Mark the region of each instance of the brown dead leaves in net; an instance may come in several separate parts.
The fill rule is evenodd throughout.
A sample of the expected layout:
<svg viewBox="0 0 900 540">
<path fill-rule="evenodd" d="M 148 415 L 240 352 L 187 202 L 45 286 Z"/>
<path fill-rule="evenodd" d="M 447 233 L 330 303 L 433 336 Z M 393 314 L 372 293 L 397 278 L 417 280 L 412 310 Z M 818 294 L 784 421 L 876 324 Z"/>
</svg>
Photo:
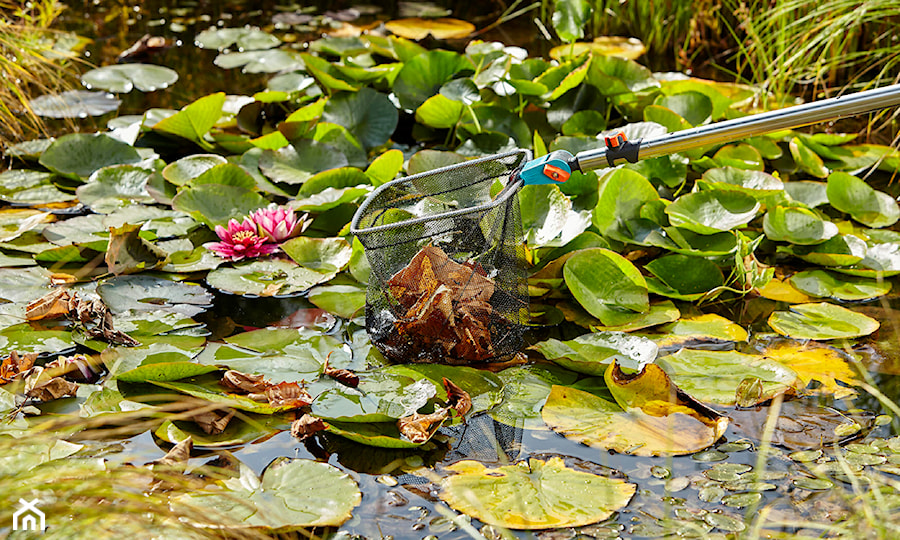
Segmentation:
<svg viewBox="0 0 900 540">
<path fill-rule="evenodd" d="M 402 316 L 394 323 L 399 336 L 416 350 L 437 353 L 450 363 L 460 363 L 482 361 L 496 356 L 491 336 L 490 323 L 497 315 L 488 301 L 497 289 L 480 264 L 470 261 L 463 264 L 457 263 L 438 247 L 428 245 L 421 249 L 405 268 L 396 273 L 387 283 L 388 292 L 398 303 Z"/>
<path fill-rule="evenodd" d="M 113 328 L 112 315 L 105 304 L 99 299 L 85 299 L 76 291 L 71 291 L 64 288 L 58 288 L 33 301 L 26 306 L 26 319 L 31 322 L 64 318 L 84 326 L 86 337 L 101 339 L 115 345 L 135 346 L 141 343 L 124 333 Z"/>
</svg>

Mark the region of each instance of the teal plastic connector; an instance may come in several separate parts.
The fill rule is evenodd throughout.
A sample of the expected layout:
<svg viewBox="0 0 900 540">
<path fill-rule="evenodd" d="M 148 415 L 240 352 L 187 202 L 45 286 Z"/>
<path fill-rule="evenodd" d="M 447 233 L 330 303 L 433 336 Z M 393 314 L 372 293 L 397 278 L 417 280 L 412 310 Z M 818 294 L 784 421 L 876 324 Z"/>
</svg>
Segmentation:
<svg viewBox="0 0 900 540">
<path fill-rule="evenodd" d="M 574 161 L 573 155 L 565 150 L 557 150 L 526 163 L 519 175 L 525 185 L 560 184 L 565 182 L 570 177 L 572 169 L 571 165 Z"/>
</svg>

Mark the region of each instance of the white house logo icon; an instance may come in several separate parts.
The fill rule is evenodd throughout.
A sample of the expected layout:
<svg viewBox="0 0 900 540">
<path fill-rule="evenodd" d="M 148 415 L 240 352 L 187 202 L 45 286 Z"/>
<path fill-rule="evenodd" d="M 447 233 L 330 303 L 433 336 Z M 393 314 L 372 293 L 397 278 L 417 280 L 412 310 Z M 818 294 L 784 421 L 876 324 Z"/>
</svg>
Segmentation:
<svg viewBox="0 0 900 540">
<path fill-rule="evenodd" d="M 13 515 L 13 521 L 12 530 L 16 531 L 18 530 L 43 531 L 45 528 L 45 514 L 37 508 L 38 499 L 27 501 L 23 499 L 19 499 L 20 507 Z"/>
</svg>

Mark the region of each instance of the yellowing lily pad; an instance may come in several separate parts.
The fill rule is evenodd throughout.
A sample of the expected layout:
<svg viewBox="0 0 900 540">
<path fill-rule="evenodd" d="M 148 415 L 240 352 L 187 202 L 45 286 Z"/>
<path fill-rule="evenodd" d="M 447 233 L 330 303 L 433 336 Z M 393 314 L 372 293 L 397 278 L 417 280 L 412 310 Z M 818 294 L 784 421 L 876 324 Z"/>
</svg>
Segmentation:
<svg viewBox="0 0 900 540">
<path fill-rule="evenodd" d="M 579 42 L 562 45 L 552 48 L 549 52 L 550 57 L 556 60 L 579 56 L 589 50 L 595 54 L 606 56 L 614 56 L 631 60 L 635 60 L 644 54 L 647 50 L 643 43 L 637 38 L 628 38 L 620 36 L 601 36 L 596 38 L 591 42 Z"/>
<path fill-rule="evenodd" d="M 545 461 L 534 458 L 511 465 L 491 469 L 476 461 L 466 460 L 454 464 L 447 469 L 455 474 L 441 480 L 442 491 L 440 497 L 454 509 L 494 526 L 529 530 L 581 526 L 602 521 L 629 503 L 636 490 L 636 485 L 568 468 L 560 457 L 555 457 Z"/>
<path fill-rule="evenodd" d="M 762 287 L 755 290 L 762 297 L 772 300 L 794 304 L 808 303 L 812 298 L 799 291 L 788 282 L 773 277 Z"/>
<path fill-rule="evenodd" d="M 694 340 L 707 341 L 735 341 L 739 342 L 746 341 L 748 337 L 747 331 L 739 325 L 717 314 L 705 314 L 700 316 L 683 318 L 675 322 L 660 327 L 661 337 L 654 340 L 660 348 L 672 348 Z M 654 339 L 658 336 L 650 336 Z"/>
<path fill-rule="evenodd" d="M 385 23 L 385 28 L 396 35 L 409 39 L 418 40 L 425 39 L 429 34 L 438 39 L 444 39 L 465 38 L 475 31 L 475 26 L 465 21 L 450 18 L 425 19 L 417 17 L 398 19 Z"/>
<path fill-rule="evenodd" d="M 865 336 L 874 332 L 881 326 L 878 321 L 870 317 L 833 304 L 823 302 L 802 304 L 791 306 L 790 311 L 777 311 L 771 314 L 767 323 L 779 334 L 798 339 L 818 339 L 822 340 L 844 338 L 851 338 Z"/>
<path fill-rule="evenodd" d="M 641 456 L 676 455 L 689 454 L 710 447 L 721 435 L 716 429 L 683 412 L 676 412 L 663 416 L 655 416 L 638 409 L 624 410 L 616 404 L 584 391 L 569 387 L 554 385 L 542 410 L 543 420 L 551 429 L 576 442 L 597 448 Z"/>
<path fill-rule="evenodd" d="M 808 385 L 813 380 L 818 381 L 821 385 L 818 392 L 833 395 L 837 398 L 841 398 L 856 392 L 852 389 L 838 384 L 839 381 L 849 385 L 857 385 L 858 381 L 853 370 L 838 350 L 833 348 L 812 343 L 796 343 L 789 342 L 774 345 L 764 350 L 762 354 L 768 359 L 776 361 L 789 367 L 797 373 L 804 385 Z"/>
</svg>

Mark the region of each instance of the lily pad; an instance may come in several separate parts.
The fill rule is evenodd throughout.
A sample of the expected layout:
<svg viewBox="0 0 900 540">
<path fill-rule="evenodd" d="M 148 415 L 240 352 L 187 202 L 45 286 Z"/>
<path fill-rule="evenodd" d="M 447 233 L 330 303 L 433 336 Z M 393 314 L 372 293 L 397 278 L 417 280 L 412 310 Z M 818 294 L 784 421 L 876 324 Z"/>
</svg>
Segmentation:
<svg viewBox="0 0 900 540">
<path fill-rule="evenodd" d="M 658 200 L 659 196 L 652 184 L 642 174 L 626 169 L 619 169 L 606 178 L 601 187 L 598 202 L 593 211 L 592 221 L 602 234 L 616 240 L 641 244 L 645 242 L 648 235 L 660 226 L 645 218 L 641 213 L 641 209 L 647 204 Z"/>
<path fill-rule="evenodd" d="M 563 385 L 571 385 L 577 380 L 576 373 L 551 365 L 532 364 L 507 368 L 497 374 L 503 385 L 503 401 L 488 412 L 493 419 L 504 424 L 525 429 L 544 429 L 545 425 L 541 417 L 541 410 L 554 384 Z"/>
<path fill-rule="evenodd" d="M 805 208 L 777 206 L 766 213 L 763 220 L 763 228 L 768 239 L 775 241 L 784 241 L 802 245 L 812 245 L 822 243 L 838 234 L 838 229 L 835 224 L 822 218 L 813 211 Z"/>
<path fill-rule="evenodd" d="M 117 93 L 127 93 L 135 89 L 144 92 L 150 92 L 167 88 L 178 80 L 178 72 L 166 67 L 152 64 L 128 63 L 100 67 L 84 73 L 81 78 L 83 84 L 89 89 L 99 89 Z"/>
<path fill-rule="evenodd" d="M 40 163 L 44 166 L 60 175 L 79 180 L 85 179 L 98 170 L 109 165 L 131 164 L 139 162 L 142 158 L 135 148 L 128 144 L 102 133 L 94 134 L 85 134 L 76 133 L 63 136 L 55 140 L 41 156 Z"/>
<path fill-rule="evenodd" d="M 62 203 L 78 199 L 75 195 L 61 191 L 52 181 L 54 174 L 42 171 L 22 169 L 10 169 L 0 173 L 0 200 L 7 203 L 20 205 L 24 204 L 38 206 Z"/>
<path fill-rule="evenodd" d="M 224 157 L 214 154 L 194 154 L 180 159 L 169 164 L 163 169 L 162 174 L 165 180 L 177 186 L 180 186 L 197 177 L 216 166 L 227 163 L 227 161 Z"/>
<path fill-rule="evenodd" d="M 897 203 L 891 196 L 870 187 L 865 181 L 844 172 L 833 172 L 828 176 L 827 187 L 827 194 L 829 202 L 835 209 L 848 213 L 857 221 L 869 227 L 877 228 L 889 226 L 897 222 L 900 217 L 900 208 Z"/>
<path fill-rule="evenodd" d="M 561 457 L 554 457 L 545 462 L 536 458 L 497 468 L 489 468 L 477 461 L 459 461 L 446 469 L 453 474 L 441 480 L 441 498 L 454 509 L 494 526 L 515 529 L 546 529 L 564 527 L 577 527 L 601 521 L 628 504 L 636 490 L 636 485 L 621 480 L 608 478 L 566 467 Z"/>
<path fill-rule="evenodd" d="M 645 280 L 638 270 L 628 260 L 614 252 L 603 248 L 581 250 L 567 260 L 564 267 L 564 279 L 574 298 L 590 313 L 606 325 L 624 324 L 629 321 L 622 319 L 649 310 L 649 304 Z"/>
<path fill-rule="evenodd" d="M 414 442 L 403 436 L 400 432 L 396 422 L 381 422 L 365 423 L 328 421 L 327 426 L 327 431 L 363 445 L 381 448 L 400 449 L 414 449 L 422 446 L 428 442 Z M 428 434 L 430 439 L 442 424 L 436 423 Z"/>
<path fill-rule="evenodd" d="M 855 235 L 847 234 L 839 234 L 822 243 L 809 246 L 796 245 L 792 246 L 780 246 L 779 250 L 790 254 L 812 264 L 823 266 L 847 266 L 859 263 L 866 257 L 868 248 L 864 240 Z"/>
<path fill-rule="evenodd" d="M 717 314 L 706 314 L 698 316 L 682 318 L 675 322 L 661 326 L 658 334 L 650 335 L 659 347 L 668 349 L 679 348 L 693 341 L 732 342 L 738 342 L 747 341 L 749 334 L 743 327 Z"/>
<path fill-rule="evenodd" d="M 687 349 L 681 349 L 676 353 L 658 358 L 658 365 L 663 368 L 676 386 L 699 400 L 720 405 L 731 406 L 736 405 L 736 392 L 744 379 L 755 379 L 760 381 L 761 389 L 756 401 L 761 402 L 792 389 L 798 382 L 798 374 L 783 364 L 763 357 L 731 351 L 711 351 Z"/>
<path fill-rule="evenodd" d="M 703 296 L 724 284 L 724 277 L 718 266 L 707 259 L 680 254 L 672 254 L 655 259 L 645 265 L 645 269 L 654 275 L 655 279 L 647 278 L 647 284 L 650 291 L 661 295 L 684 299 L 696 299 Z"/>
<path fill-rule="evenodd" d="M 220 118 L 226 97 L 223 91 L 202 97 L 183 108 L 175 114 L 162 119 L 152 126 L 152 130 L 183 138 L 196 143 L 202 147 L 209 149 L 212 145 L 204 140 L 204 137 Z"/>
<path fill-rule="evenodd" d="M 854 393 L 854 389 L 836 384 L 839 381 L 852 387 L 859 382 L 854 371 L 850 366 L 842 352 L 831 347 L 820 345 L 814 342 L 801 343 L 793 342 L 784 342 L 774 344 L 766 348 L 762 353 L 767 358 L 783 364 L 789 367 L 797 373 L 803 384 L 807 385 L 814 380 L 821 384 L 815 392 L 833 396 L 838 399 Z"/>
<path fill-rule="evenodd" d="M 344 126 L 368 149 L 379 146 L 385 143 L 393 133 L 397 126 L 399 114 L 396 108 L 390 101 L 386 95 L 369 88 L 364 88 L 357 92 L 346 92 L 337 95 L 328 100 L 323 116 L 323 120 Z"/>
<path fill-rule="evenodd" d="M 109 279 L 97 285 L 97 292 L 113 313 L 122 313 L 130 310 L 141 311 L 152 311 L 165 309 L 191 317 L 203 311 L 212 304 L 212 295 L 204 288 L 196 284 L 174 281 L 147 275 L 128 275 Z"/>
<path fill-rule="evenodd" d="M 824 270 L 810 270 L 794 274 L 790 279 L 790 283 L 800 291 L 812 297 L 820 298 L 824 297 L 847 301 L 867 300 L 885 295 L 891 290 L 892 284 L 889 282 L 849 276 L 839 276 Z"/>
<path fill-rule="evenodd" d="M 653 362 L 657 358 L 658 346 L 649 339 L 620 332 L 597 332 L 580 336 L 572 340 L 562 341 L 551 339 L 535 344 L 532 348 L 557 364 L 573 371 L 590 375 L 603 375 L 611 363 L 616 362 L 629 369 L 639 371 L 646 365 Z"/>
<path fill-rule="evenodd" d="M 755 217 L 760 207 L 759 203 L 753 198 L 740 192 L 730 191 L 711 190 L 692 193 L 681 196 L 665 208 L 665 212 L 669 217 L 672 225 L 690 230 L 700 234 L 712 234 L 733 229 L 746 224 Z"/>
<path fill-rule="evenodd" d="M 0 350 L 7 351 L 16 351 L 21 354 L 28 353 L 50 353 L 63 354 L 72 350 L 75 346 L 70 332 L 59 330 L 48 330 L 36 329 L 26 322 L 0 329 Z"/>
<path fill-rule="evenodd" d="M 166 420 L 155 430 L 154 434 L 161 439 L 172 444 L 176 444 L 190 437 L 194 448 L 211 448 L 230 447 L 241 444 L 249 443 L 271 435 L 281 430 L 288 430 L 290 426 L 290 421 L 277 415 L 258 415 L 250 413 L 241 413 L 230 420 L 224 430 L 218 434 L 206 434 L 195 422 L 178 420 L 172 421 Z"/>
<path fill-rule="evenodd" d="M 205 374 L 218 370 L 215 366 L 204 365 L 191 362 L 157 362 L 142 365 L 133 369 L 118 374 L 116 378 L 121 381 L 136 383 L 156 381 L 173 381 Z"/>
<path fill-rule="evenodd" d="M 288 403 L 283 405 L 275 406 L 267 402 L 256 401 L 247 396 L 228 393 L 218 383 L 219 377 L 202 377 L 196 378 L 191 378 L 175 381 L 152 380 L 148 381 L 157 386 L 204 400 L 216 405 L 259 414 L 273 414 L 295 409 L 295 405 Z"/>
<path fill-rule="evenodd" d="M 101 169 L 92 174 L 88 183 L 79 186 L 76 192 L 80 201 L 96 213 L 109 213 L 120 207 L 135 203 L 153 204 L 155 201 L 146 190 L 146 185 L 154 173 L 146 169 L 130 165 L 113 165 Z"/>
<path fill-rule="evenodd" d="M 434 50 L 417 55 L 405 63 L 398 74 L 393 86 L 393 90 L 403 108 L 415 110 L 430 97 L 438 93 L 441 87 L 448 82 L 459 72 L 464 69 L 473 69 L 471 63 L 463 56 L 450 51 Z"/>
<path fill-rule="evenodd" d="M 405 38 L 418 41 L 424 39 L 430 35 L 437 39 L 456 39 L 465 38 L 475 31 L 475 26 L 468 22 L 457 19 L 447 18 L 425 19 L 417 17 L 392 20 L 385 23 L 385 28 L 394 34 Z"/>
<path fill-rule="evenodd" d="M 409 364 L 389 367 L 387 371 L 396 374 L 405 375 L 417 380 L 423 377 L 431 382 L 437 390 L 436 398 L 442 401 L 447 401 L 446 391 L 442 383 L 442 379 L 446 378 L 468 393 L 472 402 L 471 414 L 489 410 L 500 402 L 503 391 L 503 384 L 497 376 L 489 371 L 463 366 L 455 366 L 436 364 Z"/>
<path fill-rule="evenodd" d="M 242 466 L 240 476 L 223 481 L 224 495 L 221 490 L 197 491 L 183 499 L 189 504 L 208 509 L 205 513 L 210 526 L 217 526 L 224 520 L 215 518 L 219 514 L 225 515 L 228 522 L 238 520 L 251 527 L 283 532 L 308 527 L 339 526 L 351 517 L 351 511 L 361 502 L 361 494 L 355 481 L 347 474 L 328 464 L 309 460 L 279 457 L 268 465 L 259 479 L 249 467 Z"/>
<path fill-rule="evenodd" d="M 330 279 L 334 275 L 297 265 L 291 261 L 268 260 L 258 260 L 236 264 L 232 268 L 220 267 L 208 273 L 206 280 L 207 284 L 217 289 L 241 295 L 272 296 L 290 295 L 304 291 L 315 285 Z"/>
<path fill-rule="evenodd" d="M 412 378 L 387 372 L 371 372 L 361 375 L 358 388 L 339 387 L 325 391 L 316 398 L 311 407 L 312 414 L 318 417 L 339 422 L 366 423 L 392 422 L 416 412 L 435 396 L 437 391 L 434 383 L 427 379 L 416 381 Z"/>
<path fill-rule="evenodd" d="M 296 51 L 281 49 L 270 49 L 241 52 L 224 53 L 217 56 L 214 61 L 215 65 L 225 69 L 231 69 L 241 66 L 244 73 L 280 73 L 304 68 L 305 66 L 302 56 Z"/>
<path fill-rule="evenodd" d="M 259 168 L 264 175 L 274 181 L 292 185 L 304 183 L 317 173 L 327 170 L 347 166 L 348 162 L 346 157 L 332 146 L 316 141 L 308 139 L 303 139 L 283 148 L 276 150 L 265 150 L 259 161 Z"/>
<path fill-rule="evenodd" d="M 234 28 L 217 28 L 213 27 L 198 33 L 193 42 L 200 48 L 209 49 L 223 50 L 234 45 L 241 51 L 248 50 L 268 49 L 279 46 L 282 41 L 274 36 L 257 28 L 250 27 Z"/>
<path fill-rule="evenodd" d="M 870 317 L 830 303 L 809 303 L 790 306 L 790 311 L 776 311 L 768 318 L 768 323 L 774 330 L 780 334 L 797 339 L 825 340 L 866 336 L 876 331 L 880 325 L 878 321 Z"/>
<path fill-rule="evenodd" d="M 50 94 L 37 97 L 29 102 L 30 109 L 39 116 L 51 118 L 86 118 L 90 116 L 99 116 L 114 111 L 119 108 L 121 101 L 108 93 L 77 90 L 70 90 L 57 94 Z"/>
</svg>

